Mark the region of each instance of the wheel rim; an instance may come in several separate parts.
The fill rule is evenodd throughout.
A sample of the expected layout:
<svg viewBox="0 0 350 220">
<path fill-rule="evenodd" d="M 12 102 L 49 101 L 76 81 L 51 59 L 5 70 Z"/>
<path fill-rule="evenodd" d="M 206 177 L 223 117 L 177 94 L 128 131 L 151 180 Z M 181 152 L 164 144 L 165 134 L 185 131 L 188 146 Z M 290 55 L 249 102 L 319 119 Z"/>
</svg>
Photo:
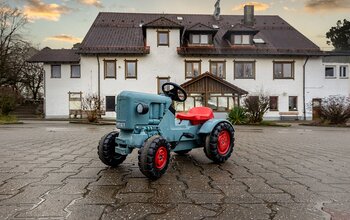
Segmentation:
<svg viewBox="0 0 350 220">
<path fill-rule="evenodd" d="M 226 154 L 229 150 L 230 146 L 230 135 L 228 131 L 226 130 L 219 132 L 218 140 L 218 144 L 217 142 L 218 148 L 218 153 L 222 155 Z"/>
<path fill-rule="evenodd" d="M 160 146 L 162 147 L 159 147 L 156 153 L 155 158 L 155 167 L 158 169 L 163 169 L 165 166 L 167 162 L 168 157 L 167 150 L 164 146 Z"/>
</svg>

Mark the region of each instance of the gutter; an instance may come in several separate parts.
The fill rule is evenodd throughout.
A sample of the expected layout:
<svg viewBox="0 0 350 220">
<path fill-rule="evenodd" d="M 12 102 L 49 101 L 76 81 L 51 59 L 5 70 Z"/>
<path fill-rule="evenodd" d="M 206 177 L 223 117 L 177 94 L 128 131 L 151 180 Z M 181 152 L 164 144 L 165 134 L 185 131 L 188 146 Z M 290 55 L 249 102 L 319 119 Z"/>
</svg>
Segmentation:
<svg viewBox="0 0 350 220">
<path fill-rule="evenodd" d="M 305 84 L 306 72 L 306 65 L 310 57 L 308 56 L 307 56 L 305 61 L 303 65 L 303 119 L 306 120 L 306 88 L 305 90 L 306 84 L 305 86 L 306 82 Z"/>
<path fill-rule="evenodd" d="M 96 55 L 98 67 L 98 94 L 99 100 L 101 100 L 100 85 L 100 65 L 99 56 L 98 54 Z M 99 103 L 98 110 L 99 110 L 101 109 L 100 102 Z"/>
</svg>

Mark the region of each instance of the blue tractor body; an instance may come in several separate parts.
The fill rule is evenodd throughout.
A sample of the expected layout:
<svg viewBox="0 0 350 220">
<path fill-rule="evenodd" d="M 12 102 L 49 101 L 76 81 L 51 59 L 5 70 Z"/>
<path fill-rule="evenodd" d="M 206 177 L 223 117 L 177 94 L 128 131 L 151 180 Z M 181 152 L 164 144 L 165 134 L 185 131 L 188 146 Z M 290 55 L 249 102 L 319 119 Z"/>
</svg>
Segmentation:
<svg viewBox="0 0 350 220">
<path fill-rule="evenodd" d="M 172 90 L 166 91 L 163 85 L 164 95 L 151 94 L 129 91 L 123 91 L 117 96 L 116 105 L 116 126 L 119 132 L 112 132 L 101 139 L 99 146 L 99 154 L 100 158 L 105 164 L 113 166 L 118 165 L 136 148 L 139 149 L 139 162 L 140 170 L 147 176 L 153 179 L 159 178 L 166 171 L 170 156 L 170 150 L 179 153 L 186 153 L 195 148 L 207 146 L 204 151 L 209 158 L 216 162 L 223 162 L 231 155 L 234 141 L 233 133 L 234 131 L 232 126 L 228 121 L 220 119 L 214 119 L 212 111 L 208 108 L 200 107 L 196 109 L 199 113 L 188 115 L 184 115 L 178 114 L 178 120 L 175 116 L 175 110 L 172 106 L 172 101 L 183 101 L 186 99 L 187 95 L 182 88 L 172 83 L 167 86 L 175 86 Z M 212 132 L 219 126 L 223 131 L 220 143 L 220 135 Z M 218 154 L 221 141 L 224 145 L 225 140 L 227 142 L 222 149 L 222 155 Z M 184 96 L 184 100 L 178 94 L 182 92 Z M 155 158 L 148 162 L 150 156 Z M 154 166 L 148 167 L 151 162 Z M 210 144 L 214 143 L 214 147 Z M 215 146 L 217 150 L 213 149 Z"/>
</svg>

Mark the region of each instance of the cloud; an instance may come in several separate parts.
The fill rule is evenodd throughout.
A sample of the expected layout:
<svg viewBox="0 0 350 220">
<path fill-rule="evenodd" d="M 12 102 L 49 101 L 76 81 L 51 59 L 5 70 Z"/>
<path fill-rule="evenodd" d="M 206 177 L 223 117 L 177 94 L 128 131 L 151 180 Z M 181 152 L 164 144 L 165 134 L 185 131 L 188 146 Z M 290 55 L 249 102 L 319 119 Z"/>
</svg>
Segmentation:
<svg viewBox="0 0 350 220">
<path fill-rule="evenodd" d="M 62 34 L 60 35 L 52 36 L 45 39 L 45 41 L 59 41 L 73 43 L 81 42 L 82 39 L 77 37 L 72 36 L 64 34 Z"/>
<path fill-rule="evenodd" d="M 305 10 L 309 12 L 330 11 L 328 10 L 350 10 L 350 0 L 308 0 L 305 4 Z"/>
<path fill-rule="evenodd" d="M 27 2 L 27 6 L 26 4 L 23 9 L 23 13 L 27 16 L 29 20 L 33 21 L 34 20 L 42 19 L 46 20 L 57 21 L 59 20 L 62 14 L 66 14 L 70 12 L 72 10 L 66 6 L 56 4 L 52 3 L 52 4 L 42 2 L 42 0 L 24 0 Z"/>
<path fill-rule="evenodd" d="M 99 8 L 103 8 L 103 6 L 100 0 L 78 0 L 79 3 L 87 5 L 91 5 L 96 7 Z"/>
<path fill-rule="evenodd" d="M 244 6 L 247 5 L 254 5 L 254 10 L 257 11 L 263 11 L 267 10 L 270 6 L 270 5 L 265 3 L 259 2 L 248 2 L 244 3 L 237 5 L 232 8 L 233 11 L 238 11 L 243 10 Z"/>
<path fill-rule="evenodd" d="M 294 8 L 290 8 L 286 6 L 285 6 L 282 8 L 286 11 L 296 11 L 296 9 Z"/>
</svg>

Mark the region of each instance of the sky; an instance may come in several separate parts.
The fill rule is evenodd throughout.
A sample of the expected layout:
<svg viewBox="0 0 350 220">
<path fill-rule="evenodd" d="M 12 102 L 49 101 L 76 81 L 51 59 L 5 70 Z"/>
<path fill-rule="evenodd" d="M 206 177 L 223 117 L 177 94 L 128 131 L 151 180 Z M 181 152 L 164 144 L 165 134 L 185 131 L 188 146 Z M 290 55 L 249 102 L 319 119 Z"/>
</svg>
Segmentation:
<svg viewBox="0 0 350 220">
<path fill-rule="evenodd" d="M 53 48 L 71 48 L 74 43 L 81 42 L 99 12 L 123 12 L 156 13 L 176 13 L 211 14 L 214 12 L 214 5 L 217 0 L 60 0 L 0 0 L 5 2 L 11 7 L 18 7 L 28 18 L 29 22 L 22 31 L 25 39 L 31 41 L 37 48 L 42 48 L 47 46 Z M 326 43 L 326 32 L 340 20 L 346 19 L 350 21 L 350 0 L 264 0 L 258 1 L 220 0 L 221 14 L 230 15 L 242 15 L 244 4 L 255 4 L 255 15 L 278 15 L 311 40 L 324 50 L 330 50 L 333 48 Z"/>
</svg>

